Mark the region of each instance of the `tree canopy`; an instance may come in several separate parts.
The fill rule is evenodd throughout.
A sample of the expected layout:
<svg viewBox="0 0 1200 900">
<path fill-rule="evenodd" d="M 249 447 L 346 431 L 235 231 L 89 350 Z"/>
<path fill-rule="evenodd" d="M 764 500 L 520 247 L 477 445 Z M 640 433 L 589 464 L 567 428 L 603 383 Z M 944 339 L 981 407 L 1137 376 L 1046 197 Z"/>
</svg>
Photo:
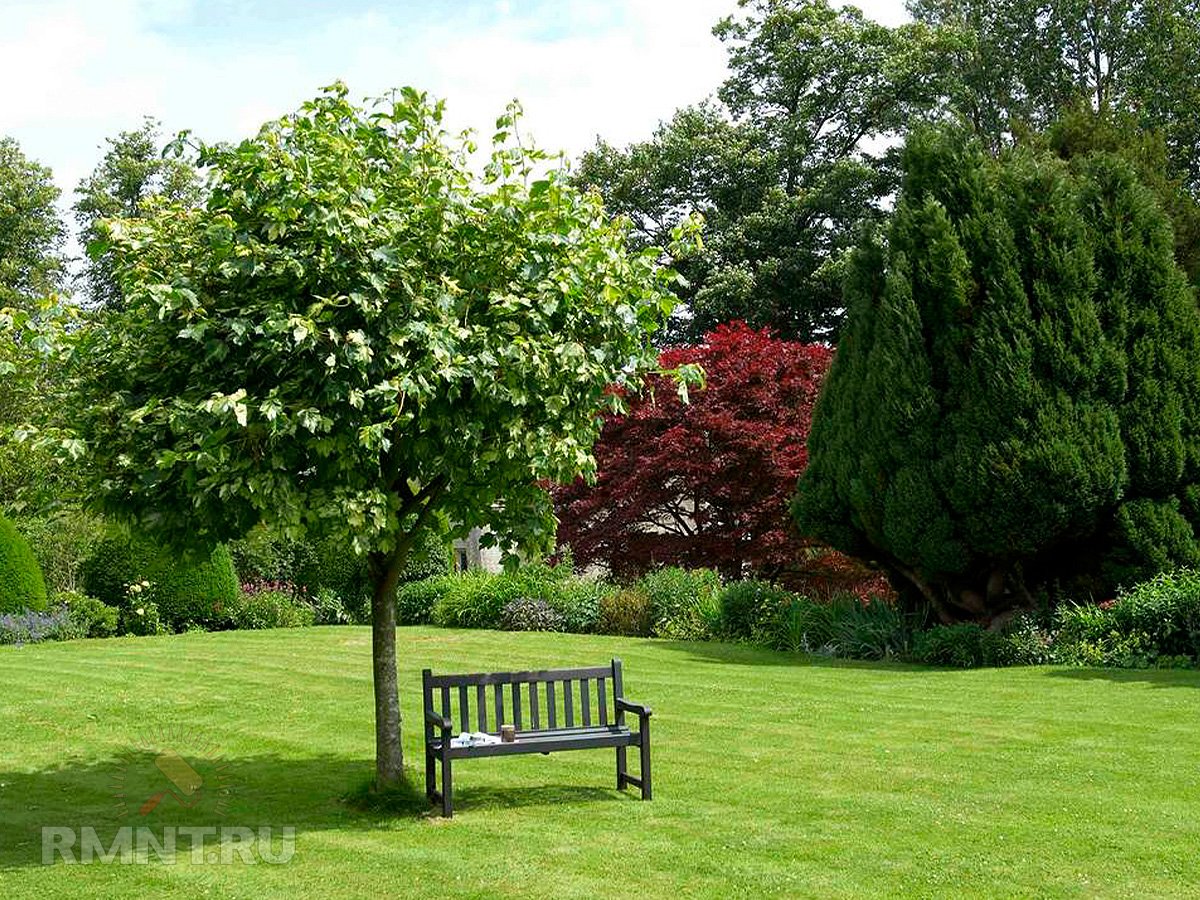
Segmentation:
<svg viewBox="0 0 1200 900">
<path fill-rule="evenodd" d="M 1200 124 L 1186 112 L 1200 107 L 1200 85 L 1194 75 L 1200 68 L 1200 3 L 1195 0 L 910 0 L 907 6 L 918 22 L 957 33 L 962 40 L 943 43 L 948 105 L 995 150 L 1016 138 L 1045 130 L 1081 100 L 1101 117 L 1131 115 L 1139 128 L 1161 131 L 1165 136 L 1171 175 L 1181 179 L 1193 193 L 1200 191 Z"/>
<path fill-rule="evenodd" d="M 103 226 L 125 306 L 102 313 L 77 335 L 70 407 L 76 432 L 87 444 L 98 505 L 175 539 L 219 540 L 243 533 L 262 520 L 289 532 L 307 529 L 340 535 L 368 558 L 372 574 L 378 780 L 386 785 L 400 777 L 399 713 L 395 683 L 393 588 L 410 549 L 429 522 L 442 516 L 463 529 L 480 524 L 534 549 L 552 544 L 554 524 L 550 500 L 537 483 L 591 472 L 600 407 L 621 405 L 610 384 L 635 389 L 643 373 L 658 365 L 650 337 L 674 305 L 658 250 L 627 251 L 627 226 L 606 216 L 599 198 L 571 189 L 562 170 L 518 139 L 515 110 L 499 120 L 492 158 L 480 180 L 469 170 L 470 138 L 451 139 L 441 127 L 443 106 L 408 88 L 367 108 L 353 104 L 340 84 L 237 145 L 199 146 L 197 159 L 209 172 L 210 192 L 203 207 L 161 201 L 148 215 Z"/>
<path fill-rule="evenodd" d="M 740 323 L 717 327 L 700 345 L 669 350 L 660 355 L 660 364 L 669 370 L 690 362 L 704 368 L 707 387 L 683 404 L 663 378 L 652 380 L 653 391 L 631 402 L 629 412 L 607 416 L 596 450 L 599 477 L 593 486 L 580 480 L 555 492 L 560 543 L 570 546 L 577 564 L 601 563 L 619 576 L 640 574 L 657 565 L 712 566 L 735 580 L 751 571 L 766 578 L 796 567 L 808 548 L 795 532 L 788 515 L 788 500 L 807 458 L 805 447 L 813 404 L 832 355 L 827 347 L 780 340 Z"/>
<path fill-rule="evenodd" d="M 156 199 L 188 206 L 197 204 L 202 196 L 202 188 L 196 168 L 187 159 L 163 154 L 157 123 L 148 118 L 140 129 L 120 132 L 115 138 L 107 139 L 108 149 L 94 171 L 78 185 L 73 210 L 79 229 L 80 240 L 85 246 L 101 240 L 103 220 L 111 218 L 135 218 L 147 214 Z M 113 262 L 108 252 L 88 257 L 82 274 L 88 298 L 93 305 L 103 306 L 121 305 L 121 295 L 112 270 Z"/>
<path fill-rule="evenodd" d="M 0 138 L 0 308 L 26 306 L 60 287 L 63 273 L 63 260 L 60 252 L 65 233 L 56 205 L 60 192 L 53 183 L 51 171 L 26 157 L 12 138 Z"/>
<path fill-rule="evenodd" d="M 1055 580 L 1081 579 L 1095 596 L 1169 565 L 1195 562 L 1200 470 L 1200 326 L 1193 293 L 1175 262 L 1170 222 L 1129 163 L 1108 153 L 1091 153 L 1066 162 L 1022 149 L 993 160 L 962 136 L 919 134 L 908 143 L 904 186 L 886 241 L 871 240 L 854 254 L 847 283 L 849 320 L 816 410 L 809 442 L 810 461 L 794 504 L 801 531 L 889 568 L 896 583 L 934 607 L 944 620 L 995 621 L 1008 610 L 1032 605 L 1032 591 Z"/>
<path fill-rule="evenodd" d="M 934 50 L 940 35 L 921 25 L 891 29 L 872 21 L 852 6 L 840 7 L 823 0 L 743 0 L 744 13 L 724 19 L 713 31 L 727 45 L 731 75 L 719 90 L 720 104 L 711 102 L 681 110 L 648 140 L 622 149 L 601 142 L 581 159 L 576 182 L 598 187 L 613 211 L 631 216 L 645 243 L 655 243 L 684 216 L 698 210 L 706 217 L 705 250 L 681 268 L 689 283 L 679 292 L 687 307 L 672 331 L 678 340 L 694 343 L 718 324 L 740 318 L 755 327 L 769 326 L 784 339 L 810 340 L 829 336 L 841 320 L 840 263 L 864 221 L 882 217 L 881 199 L 894 189 L 887 142 L 916 115 L 930 107 L 939 92 Z"/>
</svg>

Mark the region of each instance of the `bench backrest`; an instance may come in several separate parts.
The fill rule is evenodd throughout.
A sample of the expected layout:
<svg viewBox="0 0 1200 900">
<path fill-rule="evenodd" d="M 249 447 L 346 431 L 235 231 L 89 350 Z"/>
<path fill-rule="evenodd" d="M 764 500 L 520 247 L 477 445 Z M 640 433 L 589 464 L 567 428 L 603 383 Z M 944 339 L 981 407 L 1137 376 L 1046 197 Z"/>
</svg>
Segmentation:
<svg viewBox="0 0 1200 900">
<path fill-rule="evenodd" d="M 513 672 L 434 675 L 430 669 L 423 670 L 423 700 L 425 709 L 449 718 L 457 731 L 476 731 L 499 734 L 501 724 L 513 724 L 517 732 L 624 723 L 624 716 L 616 708 L 615 698 L 623 696 L 621 660 L 613 658 L 609 666 Z"/>
</svg>

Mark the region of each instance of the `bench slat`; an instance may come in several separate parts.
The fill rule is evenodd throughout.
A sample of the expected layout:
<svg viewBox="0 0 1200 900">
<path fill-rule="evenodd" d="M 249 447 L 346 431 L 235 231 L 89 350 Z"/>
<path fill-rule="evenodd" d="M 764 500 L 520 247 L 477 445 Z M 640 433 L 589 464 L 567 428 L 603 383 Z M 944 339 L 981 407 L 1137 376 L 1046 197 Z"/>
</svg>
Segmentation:
<svg viewBox="0 0 1200 900">
<path fill-rule="evenodd" d="M 574 727 L 574 711 L 572 689 L 572 682 L 569 678 L 563 681 L 564 705 L 564 710 L 567 727 Z"/>
<path fill-rule="evenodd" d="M 580 681 L 581 688 L 580 692 L 581 696 L 581 703 L 582 723 L 586 727 L 591 725 L 590 681 L 585 678 Z"/>
<path fill-rule="evenodd" d="M 548 727 L 554 730 L 557 726 L 556 693 L 555 682 L 550 681 L 546 683 L 547 691 L 548 718 L 549 720 Z"/>
<path fill-rule="evenodd" d="M 600 725 L 608 725 L 606 682 L 606 678 L 602 677 L 598 679 L 598 705 L 600 721 Z"/>
<path fill-rule="evenodd" d="M 529 682 L 529 689 L 531 717 L 532 730 L 540 730 L 540 708 L 538 682 Z"/>
<path fill-rule="evenodd" d="M 522 731 L 522 708 L 520 691 L 521 683 L 513 681 L 511 690 L 512 696 L 513 724 L 516 731 Z"/>
<path fill-rule="evenodd" d="M 542 682 L 584 678 L 596 678 L 610 675 L 609 667 L 585 667 L 587 668 L 491 673 L 478 673 L 435 675 L 431 677 L 431 686 L 435 687 L 467 685 L 485 685 L 508 684 L 515 682 Z"/>
<path fill-rule="evenodd" d="M 494 683 L 493 689 L 494 693 L 495 721 L 495 732 L 499 732 L 502 726 L 505 722 L 504 713 L 503 683 Z"/>
<path fill-rule="evenodd" d="M 443 717 L 448 719 L 451 715 L 451 711 L 450 692 L 448 687 L 441 687 L 441 704 L 442 708 L 441 712 Z"/>
<path fill-rule="evenodd" d="M 488 725 L 487 708 L 484 685 L 478 684 L 476 687 L 476 692 L 478 724 L 478 730 L 482 732 L 488 732 Z"/>
</svg>

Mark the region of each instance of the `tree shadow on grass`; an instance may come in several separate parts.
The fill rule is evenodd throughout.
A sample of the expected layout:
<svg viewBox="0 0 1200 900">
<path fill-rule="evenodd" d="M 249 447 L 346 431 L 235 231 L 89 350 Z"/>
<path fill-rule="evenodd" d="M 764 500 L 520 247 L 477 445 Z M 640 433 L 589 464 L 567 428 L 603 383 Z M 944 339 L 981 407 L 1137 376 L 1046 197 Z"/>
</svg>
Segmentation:
<svg viewBox="0 0 1200 900">
<path fill-rule="evenodd" d="M 705 641 L 678 641 L 663 640 L 654 642 L 654 646 L 674 652 L 686 653 L 697 662 L 712 662 L 725 664 L 788 667 L 813 667 L 858 670 L 868 669 L 893 671 L 899 674 L 922 674 L 963 671 L 925 666 L 893 660 L 863 660 L 838 658 L 811 653 L 773 650 L 756 645 Z"/>
<path fill-rule="evenodd" d="M 68 760 L 56 768 L 34 771 L 0 771 L 0 871 L 42 865 L 42 828 L 92 829 L 107 848 L 122 827 L 147 828 L 160 835 L 165 827 L 269 828 L 278 836 L 284 828 L 294 828 L 296 834 L 325 830 L 365 831 L 418 823 L 437 814 L 423 794 L 423 773 L 409 768 L 407 783 L 376 803 L 369 802 L 373 760 L 329 755 L 295 758 L 267 754 L 236 758 L 140 751 L 102 760 Z M 559 784 L 528 787 L 467 786 L 455 792 L 456 814 L 542 805 L 565 805 L 629 799 L 623 794 L 593 786 Z M 189 853 L 190 837 L 178 838 L 177 855 Z M 206 847 L 214 845 L 215 838 L 206 838 Z"/>
<path fill-rule="evenodd" d="M 1177 687 L 1200 688 L 1200 671 L 1184 669 L 1129 669 L 1107 668 L 1064 668 L 1048 668 L 1045 673 L 1052 677 L 1080 680 L 1103 680 L 1123 684 L 1143 683 L 1158 688 L 1172 688 Z"/>
<path fill-rule="evenodd" d="M 753 665 L 787 667 L 810 667 L 835 669 L 887 671 L 900 675 L 952 675 L 981 670 L 926 665 L 889 660 L 858 660 L 837 658 L 808 653 L 777 651 L 752 645 L 715 642 L 655 641 L 653 645 L 674 652 L 686 653 L 691 660 L 736 665 Z M 1082 680 L 1106 680 L 1117 683 L 1146 683 L 1160 688 L 1179 687 L 1200 688 L 1200 671 L 1192 669 L 1144 669 L 1088 668 L 1060 666 L 1013 667 L 1025 671 L 1035 668 L 1048 677 Z"/>
</svg>

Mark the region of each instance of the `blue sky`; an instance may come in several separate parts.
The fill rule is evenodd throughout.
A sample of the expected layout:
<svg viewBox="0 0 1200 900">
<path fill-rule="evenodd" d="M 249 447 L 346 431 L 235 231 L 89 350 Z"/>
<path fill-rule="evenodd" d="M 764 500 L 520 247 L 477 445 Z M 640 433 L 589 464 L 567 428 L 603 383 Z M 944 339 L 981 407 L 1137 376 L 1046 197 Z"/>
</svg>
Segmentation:
<svg viewBox="0 0 1200 900">
<path fill-rule="evenodd" d="M 53 169 L 65 196 L 96 165 L 105 137 L 138 126 L 146 114 L 161 120 L 166 134 L 189 128 L 206 140 L 236 139 L 253 133 L 264 120 L 291 110 L 321 86 L 341 77 L 356 96 L 376 95 L 409 83 L 446 99 L 451 126 L 487 130 L 508 101 L 518 97 L 525 107 L 527 128 L 542 146 L 576 155 L 602 136 L 618 144 L 643 137 L 677 108 L 710 95 L 724 77 L 724 51 L 710 32 L 714 22 L 737 9 L 734 0 L 191 0 L 0 0 L 0 134 L 16 138 L 27 154 Z M 865 0 L 858 6 L 891 24 L 903 20 L 903 0 Z"/>
</svg>

